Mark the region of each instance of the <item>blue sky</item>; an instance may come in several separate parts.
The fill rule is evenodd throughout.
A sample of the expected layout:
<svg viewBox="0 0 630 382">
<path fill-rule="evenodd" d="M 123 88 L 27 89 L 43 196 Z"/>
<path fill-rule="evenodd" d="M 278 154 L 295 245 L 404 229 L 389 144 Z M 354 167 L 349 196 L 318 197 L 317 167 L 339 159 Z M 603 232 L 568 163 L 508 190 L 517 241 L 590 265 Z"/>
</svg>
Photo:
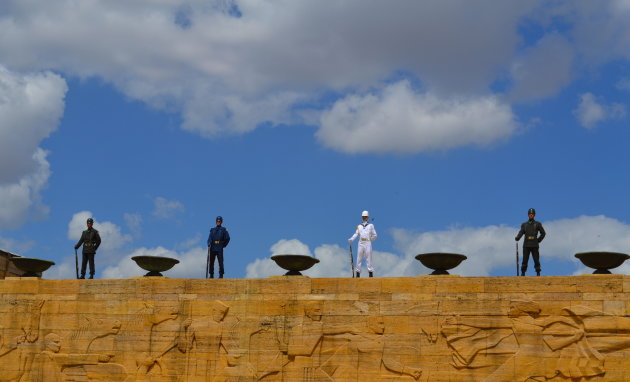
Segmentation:
<svg viewBox="0 0 630 382">
<path fill-rule="evenodd" d="M 630 117 L 630 1 L 575 2 L 571 1 L 392 2 L 230 1 L 95 1 L 87 3 L 8 0 L 0 4 L 0 250 L 56 261 L 46 278 L 74 278 L 74 245 L 90 215 L 104 240 L 96 258 L 98 278 L 124 278 L 142 274 L 130 257 L 141 254 L 177 257 L 182 262 L 166 274 L 171 277 L 204 277 L 207 233 L 220 214 L 233 239 L 226 251 L 226 277 L 265 277 L 283 273 L 268 257 L 275 253 L 304 253 L 322 260 L 308 274 L 315 277 L 349 277 L 347 241 L 365 209 L 369 210 L 379 236 L 374 245 L 377 276 L 410 276 L 429 273 L 413 258 L 418 253 L 444 251 L 463 253 L 469 257 L 454 273 L 470 276 L 514 275 L 514 236 L 532 206 L 549 234 L 541 246 L 543 275 L 590 274 L 573 256 L 577 252 L 596 250 L 630 251 L 629 167 Z M 629 273 L 630 264 L 616 270 Z"/>
</svg>

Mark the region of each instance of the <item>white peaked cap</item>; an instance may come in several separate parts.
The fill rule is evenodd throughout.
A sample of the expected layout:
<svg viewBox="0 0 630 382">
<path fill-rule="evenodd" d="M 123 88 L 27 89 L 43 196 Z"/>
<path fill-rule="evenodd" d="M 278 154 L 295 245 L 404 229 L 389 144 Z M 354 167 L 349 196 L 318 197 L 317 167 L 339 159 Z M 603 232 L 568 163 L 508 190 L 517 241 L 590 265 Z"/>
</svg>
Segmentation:
<svg viewBox="0 0 630 382">
<path fill-rule="evenodd" d="M 362 217 L 365 216 L 369 216 L 369 214 L 367 210 L 364 210 L 362 213 Z"/>
</svg>

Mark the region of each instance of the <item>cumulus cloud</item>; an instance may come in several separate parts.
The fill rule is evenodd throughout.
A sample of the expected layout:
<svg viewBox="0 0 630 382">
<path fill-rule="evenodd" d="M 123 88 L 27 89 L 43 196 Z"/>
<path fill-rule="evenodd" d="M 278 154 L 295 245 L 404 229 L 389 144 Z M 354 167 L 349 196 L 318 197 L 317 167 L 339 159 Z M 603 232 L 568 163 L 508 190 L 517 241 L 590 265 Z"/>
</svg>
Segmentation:
<svg viewBox="0 0 630 382">
<path fill-rule="evenodd" d="M 372 252 L 376 275 L 382 277 L 414 276 L 433 272 L 420 264 L 415 258 L 418 253 L 447 252 L 465 254 L 468 258 L 451 273 L 466 276 L 489 276 L 494 269 L 514 266 L 516 248 L 514 239 L 520 227 L 490 225 L 483 227 L 457 227 L 445 230 L 419 233 L 397 228 L 392 231 L 396 248 L 400 254 L 377 251 Z M 607 216 L 581 216 L 576 218 L 564 219 L 543 222 L 547 235 L 541 246 L 541 259 L 544 275 L 546 258 L 567 261 L 567 274 L 593 273 L 587 269 L 574 257 L 574 253 L 590 251 L 604 251 L 627 252 L 630 247 L 630 225 Z M 303 273 L 311 277 L 351 277 L 348 250 L 333 244 L 323 244 L 315 248 L 314 254 L 321 262 Z M 247 265 L 247 276 L 252 278 L 279 275 L 284 273 L 271 259 L 258 259 Z M 296 239 L 280 241 L 274 245 L 283 245 L 287 242 L 293 243 L 293 248 L 304 249 L 309 247 Z M 619 273 L 629 273 L 630 264 L 625 264 L 612 272 Z M 519 252 L 522 256 L 522 239 L 519 245 Z M 534 266 L 530 261 L 530 269 Z"/>
<path fill-rule="evenodd" d="M 624 104 L 614 103 L 608 105 L 603 103 L 598 102 L 597 98 L 591 93 L 583 93 L 580 98 L 580 102 L 578 106 L 573 112 L 579 122 L 584 128 L 591 129 L 596 127 L 599 123 L 609 119 L 620 119 L 626 116 L 626 108 Z"/>
<path fill-rule="evenodd" d="M 0 65 L 0 129 L 0 228 L 13 228 L 21 225 L 28 218 L 45 216 L 49 210 L 41 201 L 40 193 L 47 185 L 50 174 L 50 165 L 46 158 L 48 153 L 39 147 L 41 141 L 47 137 L 57 128 L 64 109 L 64 100 L 67 89 L 65 81 L 57 75 L 49 72 L 34 74 L 22 74 L 11 71 Z"/>
<path fill-rule="evenodd" d="M 347 277 L 352 275 L 349 254 L 349 250 L 334 244 L 322 244 L 314 249 L 314 257 L 321 261 L 308 270 L 302 272 L 305 276 L 314 277 Z M 380 251 L 373 251 L 373 265 L 377 274 L 382 277 L 412 275 L 415 263 L 411 267 L 397 255 Z M 246 266 L 246 278 L 262 278 L 286 274 L 286 270 L 281 269 L 271 258 L 259 258 Z M 297 239 L 281 239 L 270 248 L 271 255 L 280 254 L 297 254 L 313 256 L 309 247 Z M 365 262 L 363 268 L 365 269 Z"/>
<path fill-rule="evenodd" d="M 468 258 L 457 269 L 457 273 L 466 276 L 488 276 L 493 269 L 513 265 L 515 260 L 515 243 L 513 239 L 517 234 L 519 227 L 499 226 L 487 226 L 475 228 L 456 228 L 448 230 L 422 233 L 417 234 L 404 230 L 394 230 L 394 236 L 397 246 L 405 255 L 405 259 L 411 262 L 416 254 L 431 252 L 450 252 L 466 254 Z M 581 263 L 573 255 L 579 252 L 603 250 L 625 252 L 630 246 L 630 225 L 604 216 L 581 216 L 577 218 L 556 220 L 543 223 L 547 236 L 541 245 L 541 253 L 544 273 L 544 259 L 553 258 L 574 263 L 576 267 Z"/>
<path fill-rule="evenodd" d="M 575 54 L 572 45 L 565 37 L 553 32 L 543 37 L 534 45 L 524 50 L 515 60 L 511 68 L 511 75 L 515 85 L 510 92 L 510 99 L 517 101 L 525 101 L 553 96 L 566 85 L 570 83 L 572 66 Z"/>
<path fill-rule="evenodd" d="M 102 244 L 99 248 L 99 253 L 107 253 L 120 248 L 133 240 L 129 234 L 123 234 L 120 227 L 114 223 L 107 221 L 100 221 L 93 215 L 91 211 L 80 211 L 82 212 L 75 213 L 68 225 L 67 237 L 76 243 L 80 238 L 83 230 L 87 229 L 86 222 L 88 218 L 94 218 L 94 223 L 93 227 L 99 231 L 99 234 L 102 240 Z M 100 256 L 106 258 L 108 256 Z"/>
<path fill-rule="evenodd" d="M 154 200 L 154 206 L 153 215 L 161 219 L 170 219 L 175 217 L 179 213 L 184 211 L 184 205 L 180 202 L 176 200 L 168 200 L 162 197 L 156 197 Z"/>
<path fill-rule="evenodd" d="M 4 1 L 0 25 L 0 46 L 6 65 L 23 70 L 51 69 L 73 76 L 102 78 L 130 97 L 157 107 L 182 112 L 184 128 L 208 137 L 223 132 L 246 132 L 265 122 L 275 124 L 301 122 L 293 106 L 318 103 L 322 95 L 375 86 L 400 71 L 408 72 L 431 88 L 449 94 L 486 92 L 500 70 L 506 68 L 519 41 L 518 23 L 535 9 L 535 2 L 498 2 L 486 0 L 472 4 L 466 1 L 429 3 L 419 2 L 366 2 L 359 0 L 344 1 L 332 7 L 325 2 L 295 1 L 283 3 L 249 0 L 118 2 L 99 0 L 79 5 L 69 0 L 52 3 L 46 0 Z"/>
<path fill-rule="evenodd" d="M 140 235 L 142 230 L 142 224 L 143 220 L 141 215 L 139 214 L 126 213 L 122 216 L 127 226 L 132 233 L 133 233 L 135 237 Z"/>
<path fill-rule="evenodd" d="M 470 98 L 441 98 L 431 93 L 419 93 L 413 90 L 408 81 L 404 80 L 387 86 L 376 94 L 350 95 L 336 102 L 331 109 L 323 113 L 317 137 L 327 146 L 350 153 L 381 152 L 403 152 L 412 153 L 429 150 L 447 149 L 467 145 L 486 145 L 511 135 L 517 126 L 510 107 L 493 96 Z"/>
<path fill-rule="evenodd" d="M 194 248 L 184 252 L 178 252 L 161 247 L 154 248 L 139 248 L 123 258 L 119 263 L 106 267 L 102 272 L 101 277 L 107 279 L 118 279 L 142 276 L 148 272 L 143 270 L 131 259 L 135 256 L 157 256 L 174 258 L 181 261 L 170 270 L 163 272 L 164 276 L 172 278 L 205 278 L 206 255 L 207 256 L 205 249 L 199 248 Z"/>
</svg>

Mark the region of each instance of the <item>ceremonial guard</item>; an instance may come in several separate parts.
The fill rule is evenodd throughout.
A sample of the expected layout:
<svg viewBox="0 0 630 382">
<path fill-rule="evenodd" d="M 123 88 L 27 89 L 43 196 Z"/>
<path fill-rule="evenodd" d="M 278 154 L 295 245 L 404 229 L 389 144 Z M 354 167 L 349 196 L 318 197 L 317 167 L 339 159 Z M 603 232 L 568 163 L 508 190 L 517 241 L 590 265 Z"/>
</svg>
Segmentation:
<svg viewBox="0 0 630 382">
<path fill-rule="evenodd" d="M 222 226 L 223 220 L 221 216 L 217 216 L 216 221 L 216 227 L 211 228 L 207 242 L 208 248 L 208 268 L 206 270 L 207 273 L 209 268 L 210 278 L 214 278 L 214 266 L 215 258 L 218 258 L 219 268 L 219 278 L 223 278 L 224 272 L 224 267 L 223 250 L 228 244 L 230 240 L 230 236 L 226 228 Z"/>
<path fill-rule="evenodd" d="M 81 237 L 75 246 L 75 251 L 83 244 L 82 255 L 82 262 L 80 279 L 85 279 L 86 267 L 89 261 L 90 279 L 94 279 L 95 267 L 94 258 L 97 250 L 101 243 L 101 239 L 98 231 L 93 228 L 93 218 L 88 218 L 86 223 L 88 229 L 83 231 Z"/>
<path fill-rule="evenodd" d="M 527 269 L 530 252 L 532 255 L 537 276 L 540 276 L 541 268 L 539 257 L 539 244 L 545 237 L 546 233 L 541 223 L 535 220 L 534 219 L 536 212 L 534 208 L 530 208 L 528 212 L 529 221 L 522 223 L 521 228 L 515 239 L 518 242 L 523 235 L 525 236 L 523 246 L 523 260 L 521 266 L 521 276 L 525 276 Z"/>
<path fill-rule="evenodd" d="M 354 234 L 348 241 L 349 243 L 353 242 L 355 238 L 359 237 L 358 249 L 356 266 L 355 267 L 356 277 L 360 277 L 361 268 L 363 259 L 366 259 L 367 268 L 369 273 L 369 277 L 373 277 L 374 269 L 372 265 L 372 247 L 371 242 L 377 239 L 377 234 L 373 225 L 367 221 L 369 216 L 368 211 L 363 211 L 362 216 L 362 223 L 358 225 Z"/>
</svg>

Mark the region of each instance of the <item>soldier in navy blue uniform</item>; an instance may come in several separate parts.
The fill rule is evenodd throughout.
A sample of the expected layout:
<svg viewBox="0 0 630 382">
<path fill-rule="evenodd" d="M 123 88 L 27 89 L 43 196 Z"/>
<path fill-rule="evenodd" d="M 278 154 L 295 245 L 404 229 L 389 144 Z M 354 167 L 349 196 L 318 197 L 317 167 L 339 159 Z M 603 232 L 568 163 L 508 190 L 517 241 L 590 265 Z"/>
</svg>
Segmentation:
<svg viewBox="0 0 630 382">
<path fill-rule="evenodd" d="M 529 208 L 528 213 L 529 221 L 522 223 L 521 228 L 514 240 L 519 241 L 522 236 L 525 235 L 523 246 L 523 260 L 521 266 L 521 276 L 525 276 L 527 270 L 529 257 L 531 252 L 533 259 L 537 276 L 540 276 L 541 268 L 539 257 L 539 244 L 545 237 L 546 233 L 541 223 L 535 220 L 534 219 L 536 212 L 534 208 Z"/>
<path fill-rule="evenodd" d="M 95 272 L 94 258 L 97 250 L 101 243 L 101 239 L 98 231 L 93 228 L 93 219 L 88 217 L 86 224 L 88 229 L 83 231 L 81 237 L 74 248 L 77 249 L 83 244 L 82 255 L 82 263 L 80 279 L 85 279 L 86 267 L 89 261 L 90 279 L 93 279 Z"/>
<path fill-rule="evenodd" d="M 211 228 L 207 242 L 209 254 L 209 270 L 210 278 L 214 278 L 214 266 L 215 258 L 218 258 L 219 268 L 219 278 L 223 278 L 224 272 L 224 267 L 223 250 L 228 244 L 230 240 L 229 234 L 226 228 L 222 226 L 223 220 L 221 216 L 217 216 L 216 221 L 216 227 Z"/>
</svg>

